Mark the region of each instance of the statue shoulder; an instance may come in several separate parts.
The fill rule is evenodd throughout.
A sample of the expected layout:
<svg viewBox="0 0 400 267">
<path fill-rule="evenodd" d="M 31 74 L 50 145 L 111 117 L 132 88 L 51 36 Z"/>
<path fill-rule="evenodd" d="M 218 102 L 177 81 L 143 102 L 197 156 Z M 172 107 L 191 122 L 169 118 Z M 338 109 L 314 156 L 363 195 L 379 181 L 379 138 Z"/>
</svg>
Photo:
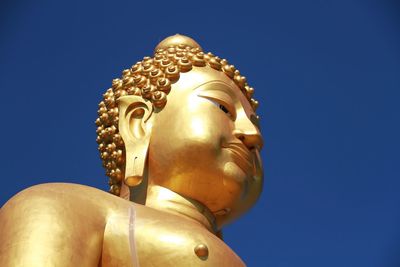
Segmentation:
<svg viewBox="0 0 400 267">
<path fill-rule="evenodd" d="M 103 191 L 83 185 L 60 183 L 53 183 L 34 186 L 24 190 L 12 197 L 0 210 L 0 234 L 2 241 L 0 245 L 0 266 L 14 266 L 13 260 L 17 258 L 29 266 L 47 266 L 44 262 L 49 263 L 53 266 L 97 266 L 101 255 L 103 235 L 109 209 L 113 206 L 118 206 L 122 200 Z M 68 259 L 67 264 L 64 259 Z"/>
<path fill-rule="evenodd" d="M 95 211 L 101 212 L 100 206 L 103 204 L 107 205 L 107 197 L 112 197 L 110 194 L 95 188 L 87 186 L 67 183 L 49 183 L 45 184 L 41 184 L 30 187 L 18 193 L 5 203 L 1 210 L 2 214 L 4 210 L 24 210 L 24 215 L 35 213 L 39 211 L 56 212 L 52 215 L 58 216 L 63 214 L 54 211 L 58 208 L 63 209 L 63 213 L 65 214 L 70 212 L 75 214 L 80 212 L 78 211 L 95 205 L 99 208 Z M 85 210 L 85 213 L 93 213 L 95 210 Z"/>
</svg>

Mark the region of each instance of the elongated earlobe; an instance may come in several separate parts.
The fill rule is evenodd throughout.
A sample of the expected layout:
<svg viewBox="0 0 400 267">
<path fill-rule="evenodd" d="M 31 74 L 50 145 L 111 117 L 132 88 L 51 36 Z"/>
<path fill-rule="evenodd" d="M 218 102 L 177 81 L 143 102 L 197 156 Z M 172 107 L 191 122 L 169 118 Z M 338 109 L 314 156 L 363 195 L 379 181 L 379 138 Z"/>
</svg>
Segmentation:
<svg viewBox="0 0 400 267">
<path fill-rule="evenodd" d="M 124 181 L 125 184 L 130 187 L 135 187 L 141 184 L 143 180 L 147 163 L 147 157 L 152 125 L 150 120 L 153 110 L 153 106 L 141 97 L 133 95 L 123 96 L 118 99 L 119 111 L 119 130 L 125 145 L 125 151 L 126 161 Z"/>
<path fill-rule="evenodd" d="M 133 152 L 130 152 L 129 156 L 126 157 L 125 178 L 124 180 L 125 184 L 131 187 L 139 185 L 142 182 L 146 165 L 148 148 L 149 144 L 149 139 L 151 138 L 147 138 L 140 143 L 136 145 Z"/>
</svg>

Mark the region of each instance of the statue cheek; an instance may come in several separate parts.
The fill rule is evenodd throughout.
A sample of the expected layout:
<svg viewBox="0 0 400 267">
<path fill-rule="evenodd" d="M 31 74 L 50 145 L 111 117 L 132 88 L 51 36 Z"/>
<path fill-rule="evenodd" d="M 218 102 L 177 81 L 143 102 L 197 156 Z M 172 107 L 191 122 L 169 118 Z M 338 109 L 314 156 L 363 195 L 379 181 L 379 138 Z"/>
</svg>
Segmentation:
<svg viewBox="0 0 400 267">
<path fill-rule="evenodd" d="M 224 164 L 223 173 L 224 171 L 224 176 L 222 180 L 225 194 L 228 198 L 225 204 L 226 208 L 229 208 L 231 204 L 238 200 L 241 197 L 245 187 L 246 181 L 246 176 L 244 172 L 235 164 L 230 162 Z"/>
<path fill-rule="evenodd" d="M 247 176 L 244 172 L 239 166 L 232 162 L 226 162 L 224 165 L 224 170 L 223 168 L 224 173 L 224 177 L 223 182 L 224 180 L 224 185 L 229 185 L 230 187 L 231 183 L 235 183 L 237 187 L 242 187 Z"/>
</svg>

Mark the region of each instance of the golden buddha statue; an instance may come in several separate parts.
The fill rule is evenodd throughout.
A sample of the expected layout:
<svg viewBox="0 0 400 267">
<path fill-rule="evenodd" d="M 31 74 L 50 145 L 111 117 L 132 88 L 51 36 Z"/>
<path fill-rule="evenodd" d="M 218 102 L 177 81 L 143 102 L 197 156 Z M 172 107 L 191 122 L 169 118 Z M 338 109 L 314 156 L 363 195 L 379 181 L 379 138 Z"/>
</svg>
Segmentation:
<svg viewBox="0 0 400 267">
<path fill-rule="evenodd" d="M 225 60 L 211 54 L 202 52 L 202 48 L 191 38 L 179 34 L 165 39 L 157 46 L 153 57 L 146 57 L 122 73 L 122 78 L 113 80 L 111 88 L 107 90 L 99 106 L 99 117 L 96 121 L 100 155 L 107 174 L 110 178 L 110 194 L 97 189 L 81 185 L 60 183 L 38 185 L 22 191 L 7 202 L 0 210 L 0 267 L 39 266 L 131 266 L 135 267 L 162 266 L 245 266 L 239 257 L 223 242 L 220 232 L 224 225 L 240 216 L 256 202 L 262 190 L 262 170 L 259 151 L 263 145 L 255 109 L 258 103 L 252 98 L 253 90 L 236 68 Z"/>
</svg>

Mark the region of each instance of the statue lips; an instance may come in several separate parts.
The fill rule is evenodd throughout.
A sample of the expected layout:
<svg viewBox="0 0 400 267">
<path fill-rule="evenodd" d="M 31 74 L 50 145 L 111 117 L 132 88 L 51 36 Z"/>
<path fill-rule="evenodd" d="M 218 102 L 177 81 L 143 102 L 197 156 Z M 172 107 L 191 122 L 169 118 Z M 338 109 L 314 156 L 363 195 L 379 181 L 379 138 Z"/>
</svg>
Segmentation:
<svg viewBox="0 0 400 267">
<path fill-rule="evenodd" d="M 252 173 L 253 175 L 254 169 L 253 158 L 250 152 L 244 144 L 240 142 L 232 142 L 222 146 L 225 148 L 229 150 L 233 156 L 234 161 L 243 172 L 250 177 Z"/>
</svg>

